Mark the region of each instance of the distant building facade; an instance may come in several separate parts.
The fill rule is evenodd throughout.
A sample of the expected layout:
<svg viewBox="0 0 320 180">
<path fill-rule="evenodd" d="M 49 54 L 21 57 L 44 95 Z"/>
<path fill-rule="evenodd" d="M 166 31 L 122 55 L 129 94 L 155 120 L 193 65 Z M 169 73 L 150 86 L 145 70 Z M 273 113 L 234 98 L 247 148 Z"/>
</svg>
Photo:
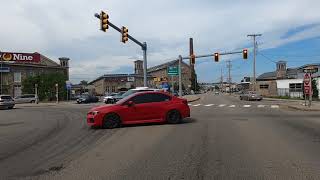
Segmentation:
<svg viewBox="0 0 320 180">
<path fill-rule="evenodd" d="M 320 64 L 308 64 L 295 68 L 286 68 L 286 61 L 279 61 L 276 65 L 276 71 L 264 73 L 257 78 L 257 91 L 261 93 L 262 95 L 267 96 L 278 96 L 303 97 L 303 80 L 304 74 L 303 70 L 307 67 L 318 67 L 320 70 Z M 320 77 L 319 79 L 320 73 L 318 72 L 312 75 L 317 81 L 318 87 L 320 82 Z"/>
<path fill-rule="evenodd" d="M 23 80 L 30 76 L 39 75 L 47 73 L 61 73 L 66 75 L 67 79 L 69 79 L 69 58 L 59 58 L 59 63 L 56 62 L 48 58 L 41 54 L 37 53 L 25 53 L 5 52 L 0 53 L 0 84 L 2 84 L 2 90 L 0 86 L 1 93 L 10 95 L 14 97 L 22 94 L 22 84 Z"/>
<path fill-rule="evenodd" d="M 137 87 L 141 87 L 144 85 L 143 78 L 143 61 L 137 59 L 134 63 L 134 74 L 106 74 L 101 76 L 94 80 L 89 83 L 94 86 L 94 90 L 96 95 L 102 95 L 110 93 L 119 91 L 126 90 Z M 176 85 L 178 84 L 178 76 L 174 76 L 172 77 L 167 74 L 167 70 L 169 66 L 178 66 L 178 61 L 176 60 L 156 66 L 147 69 L 147 74 L 148 72 L 147 79 L 148 87 L 155 88 L 162 88 L 163 84 L 168 84 L 171 86 L 172 83 Z M 190 66 L 182 62 L 182 84 L 185 90 L 191 85 L 190 77 L 191 71 Z"/>
</svg>

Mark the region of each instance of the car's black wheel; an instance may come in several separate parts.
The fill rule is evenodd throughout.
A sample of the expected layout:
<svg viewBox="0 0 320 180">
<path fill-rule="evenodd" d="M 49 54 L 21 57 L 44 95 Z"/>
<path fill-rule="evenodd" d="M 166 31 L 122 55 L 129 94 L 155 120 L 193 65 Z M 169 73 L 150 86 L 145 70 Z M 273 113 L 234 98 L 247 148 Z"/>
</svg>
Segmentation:
<svg viewBox="0 0 320 180">
<path fill-rule="evenodd" d="M 171 124 L 176 124 L 181 122 L 182 120 L 180 112 L 176 110 L 172 110 L 168 112 L 166 118 L 167 122 Z"/>
<path fill-rule="evenodd" d="M 8 109 L 13 109 L 14 106 L 9 106 Z"/>
<path fill-rule="evenodd" d="M 30 103 L 35 103 L 34 99 L 33 101 L 32 99 Z"/>
<path fill-rule="evenodd" d="M 120 127 L 121 123 L 120 117 L 116 114 L 112 113 L 111 114 L 107 114 L 104 118 L 103 123 L 103 128 L 107 129 L 111 129 Z"/>
</svg>

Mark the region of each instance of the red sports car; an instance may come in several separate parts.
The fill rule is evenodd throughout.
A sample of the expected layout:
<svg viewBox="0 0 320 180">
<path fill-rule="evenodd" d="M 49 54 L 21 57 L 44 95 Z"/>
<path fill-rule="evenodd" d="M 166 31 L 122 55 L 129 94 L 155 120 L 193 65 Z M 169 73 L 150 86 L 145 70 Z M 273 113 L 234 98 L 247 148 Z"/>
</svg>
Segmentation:
<svg viewBox="0 0 320 180">
<path fill-rule="evenodd" d="M 183 118 L 190 117 L 190 110 L 186 99 L 182 99 L 171 95 L 164 92 L 146 92 L 136 93 L 123 99 L 122 99 L 113 105 L 95 107 L 90 110 L 87 115 L 87 122 L 89 126 L 98 127 L 109 128 L 109 129 L 118 127 L 123 124 L 130 124 L 145 123 L 158 122 L 179 123 Z"/>
</svg>

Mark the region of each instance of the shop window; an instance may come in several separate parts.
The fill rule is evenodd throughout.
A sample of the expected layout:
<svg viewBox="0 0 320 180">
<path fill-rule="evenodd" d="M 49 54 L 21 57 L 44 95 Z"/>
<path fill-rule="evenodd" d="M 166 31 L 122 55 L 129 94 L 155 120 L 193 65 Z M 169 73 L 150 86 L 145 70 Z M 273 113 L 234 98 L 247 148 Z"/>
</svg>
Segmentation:
<svg viewBox="0 0 320 180">
<path fill-rule="evenodd" d="M 21 82 L 21 72 L 14 72 L 14 82 L 19 83 Z"/>
<path fill-rule="evenodd" d="M 289 91 L 292 92 L 302 92 L 302 83 L 290 83 L 289 86 Z"/>
<path fill-rule="evenodd" d="M 268 89 L 269 87 L 269 85 L 267 84 L 261 84 L 260 87 L 260 89 Z"/>
</svg>

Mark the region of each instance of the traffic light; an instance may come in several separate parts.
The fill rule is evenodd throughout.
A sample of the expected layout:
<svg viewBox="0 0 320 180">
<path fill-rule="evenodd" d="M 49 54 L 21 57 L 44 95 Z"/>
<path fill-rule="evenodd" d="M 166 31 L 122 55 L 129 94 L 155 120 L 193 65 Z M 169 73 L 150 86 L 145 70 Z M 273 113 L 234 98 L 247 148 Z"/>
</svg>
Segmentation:
<svg viewBox="0 0 320 180">
<path fill-rule="evenodd" d="M 195 55 L 193 53 L 190 57 L 190 61 L 193 66 L 195 63 Z"/>
<path fill-rule="evenodd" d="M 219 62 L 219 53 L 214 53 L 214 58 L 215 62 Z"/>
<path fill-rule="evenodd" d="M 243 59 L 247 59 L 248 57 L 248 51 L 249 50 L 245 49 L 243 51 Z"/>
<path fill-rule="evenodd" d="M 128 41 L 128 29 L 126 27 L 122 26 L 121 34 L 122 36 L 121 40 L 124 44 L 125 43 Z"/>
<path fill-rule="evenodd" d="M 105 32 L 106 32 L 106 31 L 109 27 L 109 19 L 108 21 L 109 17 L 108 14 L 104 13 L 106 12 L 101 11 L 100 16 L 100 22 L 101 30 Z"/>
</svg>

